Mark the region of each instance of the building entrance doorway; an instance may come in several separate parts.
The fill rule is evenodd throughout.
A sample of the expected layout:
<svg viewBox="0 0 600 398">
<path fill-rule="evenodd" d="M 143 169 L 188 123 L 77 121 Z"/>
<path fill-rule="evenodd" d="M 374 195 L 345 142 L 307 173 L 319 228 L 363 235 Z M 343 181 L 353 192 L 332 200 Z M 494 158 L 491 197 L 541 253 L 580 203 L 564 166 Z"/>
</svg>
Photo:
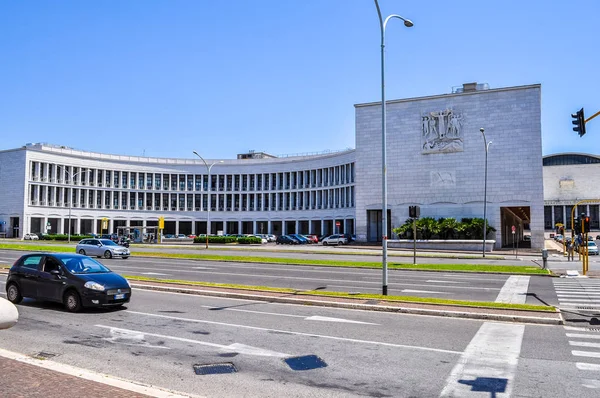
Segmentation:
<svg viewBox="0 0 600 398">
<path fill-rule="evenodd" d="M 501 223 L 500 227 L 501 235 L 501 246 L 504 248 L 531 248 L 530 233 L 530 218 L 531 212 L 529 206 L 517 206 L 513 207 L 500 207 L 501 217 Z"/>
<path fill-rule="evenodd" d="M 382 210 L 367 210 L 367 242 L 382 242 Z M 387 213 L 388 221 L 388 225 L 387 232 L 388 240 L 391 236 L 391 210 L 388 209 Z"/>
</svg>

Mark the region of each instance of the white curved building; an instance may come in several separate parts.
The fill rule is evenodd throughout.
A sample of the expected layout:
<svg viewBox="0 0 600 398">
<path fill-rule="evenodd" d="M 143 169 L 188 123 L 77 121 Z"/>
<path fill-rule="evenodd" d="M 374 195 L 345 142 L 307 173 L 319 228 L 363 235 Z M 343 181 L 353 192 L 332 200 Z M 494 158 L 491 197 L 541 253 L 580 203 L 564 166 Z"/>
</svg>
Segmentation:
<svg viewBox="0 0 600 398">
<path fill-rule="evenodd" d="M 28 144 L 19 149 L 0 151 L 0 184 L 3 188 L 0 203 L 0 232 L 8 237 L 17 237 L 30 232 L 67 233 L 70 218 L 72 233 L 113 233 L 120 227 L 157 227 L 159 217 L 165 217 L 165 234 L 205 234 L 209 217 L 211 234 L 266 233 L 278 234 L 294 233 L 311 234 L 354 233 L 354 191 L 354 150 L 318 155 L 277 158 L 261 153 L 240 154 L 237 159 L 207 160 L 208 164 L 216 163 L 210 171 L 210 181 L 206 165 L 201 159 L 171 159 L 113 155 L 87 152 L 50 144 Z M 102 228 L 102 219 L 107 219 L 106 228 Z"/>
</svg>

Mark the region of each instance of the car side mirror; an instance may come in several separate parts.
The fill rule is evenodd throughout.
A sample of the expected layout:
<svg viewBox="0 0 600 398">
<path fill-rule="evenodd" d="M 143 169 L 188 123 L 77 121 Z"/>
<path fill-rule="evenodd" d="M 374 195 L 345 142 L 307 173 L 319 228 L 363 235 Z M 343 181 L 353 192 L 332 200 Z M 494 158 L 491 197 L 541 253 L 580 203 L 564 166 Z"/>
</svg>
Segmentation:
<svg viewBox="0 0 600 398">
<path fill-rule="evenodd" d="M 102 246 L 102 243 L 98 243 L 97 246 L 100 247 Z"/>
<path fill-rule="evenodd" d="M 51 270 L 50 273 L 51 274 L 55 276 L 60 276 L 61 274 L 60 270 L 54 269 L 55 270 Z"/>
</svg>

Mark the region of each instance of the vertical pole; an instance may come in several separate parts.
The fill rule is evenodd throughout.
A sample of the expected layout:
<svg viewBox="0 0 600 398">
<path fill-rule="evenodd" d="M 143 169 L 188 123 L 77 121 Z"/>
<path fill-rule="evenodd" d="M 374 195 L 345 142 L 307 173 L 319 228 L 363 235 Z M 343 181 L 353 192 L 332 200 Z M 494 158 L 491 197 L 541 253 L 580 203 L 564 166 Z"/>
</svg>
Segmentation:
<svg viewBox="0 0 600 398">
<path fill-rule="evenodd" d="M 483 235 L 483 257 L 485 257 L 486 247 L 487 224 L 486 212 L 487 208 L 487 164 L 488 148 L 486 140 L 484 134 L 485 156 L 485 165 L 484 188 L 484 212 Z"/>
<path fill-rule="evenodd" d="M 387 252 L 387 225 L 388 221 L 387 216 L 387 156 L 386 151 L 387 147 L 386 142 L 386 114 L 385 91 L 385 35 L 384 26 L 382 26 L 381 33 L 381 89 L 382 125 L 382 268 L 383 272 L 382 287 L 382 294 L 387 296 L 388 288 L 388 275 Z"/>
<path fill-rule="evenodd" d="M 206 249 L 208 249 L 209 241 L 209 234 L 211 231 L 210 219 L 211 203 L 211 196 L 212 183 L 210 173 L 210 167 L 205 163 L 207 167 L 208 173 L 208 198 L 207 205 L 208 203 L 207 216 L 207 221 L 206 242 Z"/>
<path fill-rule="evenodd" d="M 416 264 L 416 218 L 413 218 L 413 264 Z"/>
<path fill-rule="evenodd" d="M 68 235 L 68 243 L 70 243 L 71 229 L 71 205 L 72 193 L 70 190 L 69 205 L 69 210 Z"/>
</svg>

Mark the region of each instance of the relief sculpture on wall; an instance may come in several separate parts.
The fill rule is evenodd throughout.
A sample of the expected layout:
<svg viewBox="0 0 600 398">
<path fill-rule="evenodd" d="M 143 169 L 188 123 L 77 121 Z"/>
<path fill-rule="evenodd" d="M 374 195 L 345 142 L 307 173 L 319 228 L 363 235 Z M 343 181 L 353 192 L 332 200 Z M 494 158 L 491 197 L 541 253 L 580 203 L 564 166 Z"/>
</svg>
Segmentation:
<svg viewBox="0 0 600 398">
<path fill-rule="evenodd" d="M 458 152 L 463 151 L 462 122 L 462 115 L 455 113 L 450 109 L 441 111 L 431 112 L 422 116 L 422 154 Z"/>
</svg>

